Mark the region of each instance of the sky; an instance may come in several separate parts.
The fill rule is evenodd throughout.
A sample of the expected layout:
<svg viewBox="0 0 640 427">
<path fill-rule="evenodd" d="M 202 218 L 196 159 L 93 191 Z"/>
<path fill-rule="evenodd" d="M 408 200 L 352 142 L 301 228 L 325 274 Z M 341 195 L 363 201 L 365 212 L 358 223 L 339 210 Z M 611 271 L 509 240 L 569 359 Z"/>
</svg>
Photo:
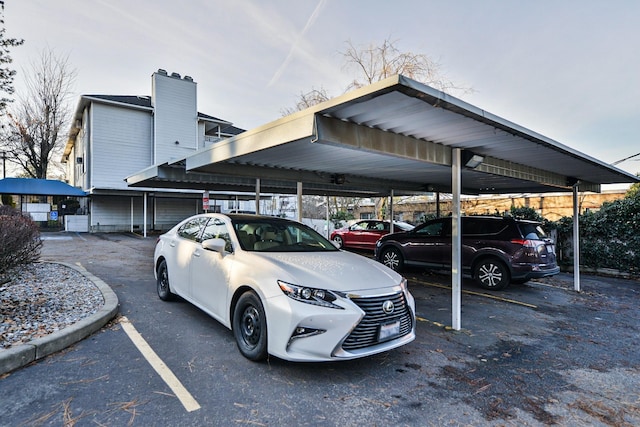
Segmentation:
<svg viewBox="0 0 640 427">
<path fill-rule="evenodd" d="M 233 122 L 237 126 L 248 130 L 280 118 L 284 109 L 293 107 L 300 94 L 315 89 L 323 89 L 332 96 L 340 96 L 357 74 L 346 66 L 343 55 L 348 41 L 357 46 L 379 45 L 388 38 L 402 51 L 426 55 L 440 64 L 441 74 L 459 85 L 473 89 L 470 93 L 452 93 L 462 100 L 610 164 L 640 152 L 640 0 L 391 0 L 254 0 L 5 0 L 5 36 L 25 39 L 24 45 L 11 49 L 12 65 L 18 72 L 15 81 L 16 95 L 25 88 L 22 78 L 47 48 L 66 58 L 77 74 L 74 86 L 74 108 L 81 94 L 151 95 L 151 75 L 159 69 L 193 77 L 198 86 L 198 111 Z M 640 155 L 616 166 L 633 174 L 640 173 Z"/>
</svg>

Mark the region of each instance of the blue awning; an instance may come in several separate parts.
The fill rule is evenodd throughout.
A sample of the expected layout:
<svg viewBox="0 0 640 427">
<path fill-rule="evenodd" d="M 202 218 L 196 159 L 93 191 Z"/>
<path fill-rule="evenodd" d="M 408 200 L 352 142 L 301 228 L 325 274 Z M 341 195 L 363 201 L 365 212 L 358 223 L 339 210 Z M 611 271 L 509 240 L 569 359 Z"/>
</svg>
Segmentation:
<svg viewBox="0 0 640 427">
<path fill-rule="evenodd" d="M 61 181 L 56 180 L 25 178 L 5 178 L 0 180 L 0 194 L 19 195 L 33 195 L 56 196 L 65 196 L 84 197 L 88 195 L 82 190 L 67 184 Z"/>
</svg>

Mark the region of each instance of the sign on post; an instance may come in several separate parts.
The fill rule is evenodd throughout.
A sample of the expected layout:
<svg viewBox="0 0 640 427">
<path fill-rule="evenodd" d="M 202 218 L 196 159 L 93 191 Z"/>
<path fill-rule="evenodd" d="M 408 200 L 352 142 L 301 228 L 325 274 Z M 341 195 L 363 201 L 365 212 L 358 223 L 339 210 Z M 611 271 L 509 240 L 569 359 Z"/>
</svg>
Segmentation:
<svg viewBox="0 0 640 427">
<path fill-rule="evenodd" d="M 203 194 L 202 205 L 203 203 L 203 209 L 206 213 L 209 209 L 209 192 L 207 191 L 206 190 Z"/>
</svg>

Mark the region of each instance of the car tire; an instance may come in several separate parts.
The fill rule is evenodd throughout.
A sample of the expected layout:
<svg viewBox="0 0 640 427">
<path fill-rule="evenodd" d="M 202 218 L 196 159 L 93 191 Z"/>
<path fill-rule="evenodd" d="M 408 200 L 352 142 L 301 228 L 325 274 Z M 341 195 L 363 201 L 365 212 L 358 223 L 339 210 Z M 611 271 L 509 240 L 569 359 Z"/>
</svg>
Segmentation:
<svg viewBox="0 0 640 427">
<path fill-rule="evenodd" d="M 507 287 L 510 282 L 510 275 L 508 270 L 504 263 L 494 258 L 484 258 L 477 263 L 474 269 L 474 278 L 479 285 L 485 289 L 490 290 L 501 290 Z"/>
<path fill-rule="evenodd" d="M 388 267 L 397 272 L 402 271 L 404 264 L 403 256 L 397 248 L 391 247 L 382 250 L 380 259 L 383 264 Z"/>
<path fill-rule="evenodd" d="M 263 306 L 257 294 L 251 290 L 241 295 L 235 307 L 233 318 L 232 327 L 235 339 L 239 350 L 243 356 L 252 361 L 260 361 L 266 359 L 267 355 L 267 322 Z"/>
<path fill-rule="evenodd" d="M 159 298 L 164 301 L 170 301 L 174 299 L 175 295 L 171 291 L 169 280 L 168 271 L 167 265 L 164 259 L 160 264 L 157 271 L 157 293 Z"/>
<path fill-rule="evenodd" d="M 344 243 L 342 237 L 338 235 L 334 236 L 333 240 L 336 244 L 339 249 L 342 249 L 344 245 Z"/>
</svg>

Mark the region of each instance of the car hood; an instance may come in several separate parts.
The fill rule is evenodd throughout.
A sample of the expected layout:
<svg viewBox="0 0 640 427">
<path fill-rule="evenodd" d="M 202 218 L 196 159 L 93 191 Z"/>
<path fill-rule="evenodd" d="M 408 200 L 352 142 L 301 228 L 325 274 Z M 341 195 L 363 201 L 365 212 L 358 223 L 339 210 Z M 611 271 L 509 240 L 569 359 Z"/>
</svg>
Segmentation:
<svg viewBox="0 0 640 427">
<path fill-rule="evenodd" d="M 260 257 L 271 262 L 279 271 L 279 279 L 296 285 L 321 288 L 347 292 L 351 292 L 368 289 L 387 288 L 399 285 L 403 278 L 399 274 L 379 263 L 363 256 L 344 251 L 329 252 L 277 253 L 260 253 Z"/>
</svg>

